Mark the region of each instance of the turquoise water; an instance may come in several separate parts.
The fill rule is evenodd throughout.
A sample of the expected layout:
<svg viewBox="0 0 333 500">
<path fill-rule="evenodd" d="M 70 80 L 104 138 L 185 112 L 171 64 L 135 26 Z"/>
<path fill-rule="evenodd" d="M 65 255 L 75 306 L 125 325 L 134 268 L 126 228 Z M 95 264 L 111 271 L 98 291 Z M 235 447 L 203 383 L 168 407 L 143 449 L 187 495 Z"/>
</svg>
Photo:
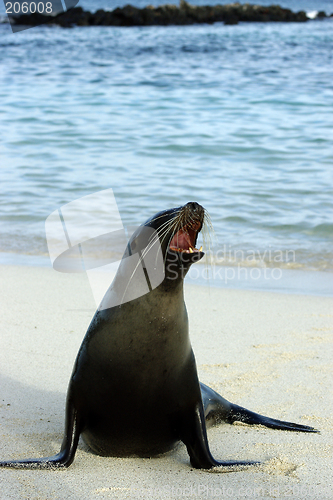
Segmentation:
<svg viewBox="0 0 333 500">
<path fill-rule="evenodd" d="M 139 224 L 157 211 L 196 200 L 209 211 L 214 228 L 213 257 L 217 263 L 324 271 L 332 270 L 332 219 L 333 108 L 332 19 L 298 24 L 240 24 L 236 26 L 210 25 L 179 27 L 110 28 L 78 28 L 68 29 L 40 27 L 13 34 L 7 25 L 0 25 L 0 219 L 0 252 L 7 252 L 6 261 L 18 262 L 20 255 L 47 256 L 44 225 L 47 216 L 62 205 L 95 191 L 112 187 L 124 225 Z M 328 2 L 316 2 L 313 9 L 330 11 Z M 300 11 L 300 2 L 283 2 Z M 89 1 L 78 4 L 94 11 Z"/>
</svg>

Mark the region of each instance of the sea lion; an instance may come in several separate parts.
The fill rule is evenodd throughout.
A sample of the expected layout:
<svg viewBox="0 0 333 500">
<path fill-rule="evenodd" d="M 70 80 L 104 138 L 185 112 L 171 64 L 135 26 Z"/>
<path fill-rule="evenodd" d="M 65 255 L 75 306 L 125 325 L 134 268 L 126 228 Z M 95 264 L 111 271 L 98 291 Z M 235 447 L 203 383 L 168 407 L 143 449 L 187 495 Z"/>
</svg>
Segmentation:
<svg viewBox="0 0 333 500">
<path fill-rule="evenodd" d="M 192 467 L 207 469 L 217 466 L 234 466 L 255 464 L 259 462 L 241 461 L 222 462 L 214 459 L 209 449 L 206 431 L 206 420 L 233 422 L 238 421 L 292 431 L 317 432 L 314 428 L 273 419 L 259 415 L 229 402 L 198 380 L 196 365 L 189 338 L 187 313 L 183 293 L 183 280 L 191 265 L 205 256 L 202 249 L 196 249 L 197 238 L 207 216 L 203 207 L 193 201 L 184 206 L 160 212 L 148 220 L 134 232 L 128 244 L 117 273 L 101 304 L 91 322 L 78 353 L 68 388 L 64 438 L 58 455 L 44 458 L 13 460 L 0 462 L 1 467 L 30 468 L 68 467 L 73 461 L 80 435 L 94 453 L 106 456 L 133 456 L 149 457 L 171 450 L 180 440 L 186 445 Z M 162 271 L 156 284 L 152 285 L 153 275 L 147 265 L 148 254 L 157 274 Z"/>
</svg>

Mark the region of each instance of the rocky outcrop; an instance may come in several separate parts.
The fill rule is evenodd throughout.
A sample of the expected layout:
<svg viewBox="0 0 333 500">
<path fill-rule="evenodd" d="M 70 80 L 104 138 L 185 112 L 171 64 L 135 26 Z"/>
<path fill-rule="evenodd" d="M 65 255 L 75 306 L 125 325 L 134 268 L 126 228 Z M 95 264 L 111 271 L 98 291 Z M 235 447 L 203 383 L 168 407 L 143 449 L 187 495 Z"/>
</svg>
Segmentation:
<svg viewBox="0 0 333 500">
<path fill-rule="evenodd" d="M 184 0 L 181 0 L 179 6 L 168 4 L 156 7 L 150 6 L 139 8 L 130 5 L 110 11 L 99 10 L 93 14 L 78 7 L 56 16 L 47 16 L 36 14 L 16 16 L 13 20 L 16 24 L 34 26 L 47 23 L 59 25 L 63 27 L 82 26 L 138 26 L 161 25 L 189 25 L 193 24 L 222 22 L 226 24 L 236 24 L 240 22 L 304 22 L 308 20 L 306 13 L 302 11 L 295 13 L 290 10 L 276 5 L 266 6 L 236 3 L 227 5 L 203 6 L 192 6 Z"/>
</svg>

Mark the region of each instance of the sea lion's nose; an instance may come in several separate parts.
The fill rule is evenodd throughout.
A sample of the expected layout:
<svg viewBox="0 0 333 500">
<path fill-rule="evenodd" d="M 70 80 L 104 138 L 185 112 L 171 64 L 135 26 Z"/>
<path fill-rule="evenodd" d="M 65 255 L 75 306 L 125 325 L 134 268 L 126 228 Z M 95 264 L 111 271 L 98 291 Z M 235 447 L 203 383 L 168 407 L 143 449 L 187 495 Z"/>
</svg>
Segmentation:
<svg viewBox="0 0 333 500">
<path fill-rule="evenodd" d="M 203 209 L 202 208 L 197 202 L 191 202 L 187 203 L 187 206 L 194 212 L 198 212 Z"/>
<path fill-rule="evenodd" d="M 186 204 L 186 209 L 190 211 L 192 217 L 194 217 L 198 219 L 202 219 L 204 215 L 204 209 L 201 205 L 196 202 L 190 202 Z"/>
</svg>

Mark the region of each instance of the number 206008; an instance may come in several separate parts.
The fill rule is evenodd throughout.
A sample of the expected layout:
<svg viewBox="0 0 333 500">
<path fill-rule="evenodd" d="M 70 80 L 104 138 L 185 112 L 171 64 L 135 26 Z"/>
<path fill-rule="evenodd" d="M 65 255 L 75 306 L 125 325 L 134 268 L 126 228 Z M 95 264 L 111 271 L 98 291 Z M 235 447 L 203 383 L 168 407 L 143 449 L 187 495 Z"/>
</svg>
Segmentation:
<svg viewBox="0 0 333 500">
<path fill-rule="evenodd" d="M 36 13 L 45 14 L 52 14 L 52 2 L 23 2 L 22 4 L 18 2 L 6 2 L 5 7 L 6 5 L 6 14 L 32 14 Z"/>
</svg>

